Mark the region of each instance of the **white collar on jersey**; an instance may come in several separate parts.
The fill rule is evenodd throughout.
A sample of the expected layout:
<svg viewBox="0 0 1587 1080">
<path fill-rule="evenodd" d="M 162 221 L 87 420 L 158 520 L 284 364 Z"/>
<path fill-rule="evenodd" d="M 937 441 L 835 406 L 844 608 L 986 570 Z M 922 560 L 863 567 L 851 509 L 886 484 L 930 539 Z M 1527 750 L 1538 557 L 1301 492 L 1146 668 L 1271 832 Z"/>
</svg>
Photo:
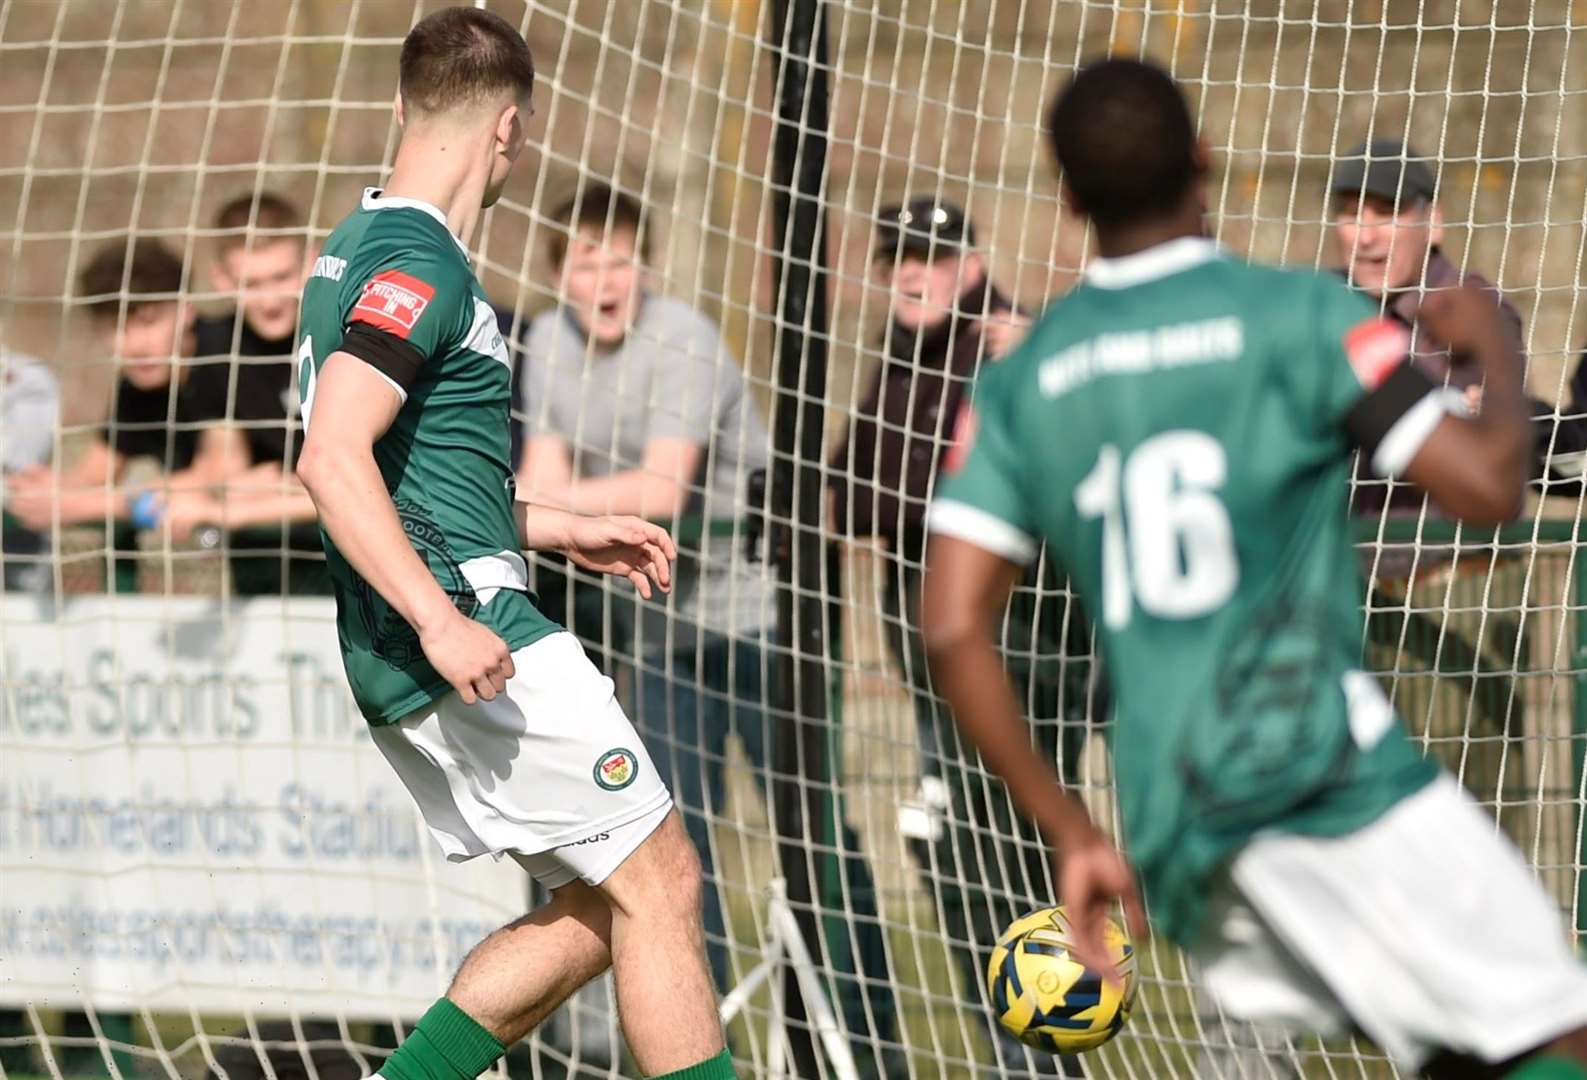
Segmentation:
<svg viewBox="0 0 1587 1080">
<path fill-rule="evenodd" d="M 443 226 L 466 257 L 470 254 L 463 242 L 451 233 L 445 214 L 437 206 L 421 200 L 399 197 L 383 196 L 382 189 L 375 187 L 366 187 L 363 193 L 361 208 L 368 210 L 405 208 L 417 210 L 433 218 Z"/>
<path fill-rule="evenodd" d="M 1133 254 L 1112 258 L 1095 257 L 1085 268 L 1082 275 L 1086 283 L 1103 289 L 1120 289 L 1167 277 L 1221 256 L 1222 248 L 1210 238 L 1186 236 L 1174 239 Z"/>
</svg>

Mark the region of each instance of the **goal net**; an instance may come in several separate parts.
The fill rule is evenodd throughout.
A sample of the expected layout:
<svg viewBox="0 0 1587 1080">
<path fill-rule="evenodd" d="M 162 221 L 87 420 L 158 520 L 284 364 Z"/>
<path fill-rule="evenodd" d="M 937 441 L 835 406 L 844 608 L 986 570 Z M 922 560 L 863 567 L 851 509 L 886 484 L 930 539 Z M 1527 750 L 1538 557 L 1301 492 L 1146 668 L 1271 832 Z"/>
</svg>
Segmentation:
<svg viewBox="0 0 1587 1080">
<path fill-rule="evenodd" d="M 1062 1075 L 1151 1077 L 1395 1075 L 1372 1045 L 1291 1039 L 1222 1018 L 1172 947 L 1143 942 L 1141 995 L 1121 1037 L 1067 1067 L 997 1036 L 981 977 L 991 940 L 1013 916 L 1053 901 L 1049 860 L 929 693 L 919 643 L 920 517 L 967 373 L 1005 348 L 1046 299 L 1070 287 L 1088 257 L 1086 230 L 1060 207 L 1042 130 L 1042 106 L 1082 60 L 1113 52 L 1154 57 L 1183 82 L 1213 157 L 1208 221 L 1230 250 L 1292 265 L 1338 267 L 1344 258 L 1327 190 L 1339 160 L 1365 139 L 1406 137 L 1436 172 L 1440 258 L 1492 281 L 1518 312 L 1541 451 L 1524 516 L 1500 531 L 1458 530 L 1411 493 L 1362 482 L 1353 494 L 1368 601 L 1363 658 L 1428 751 L 1455 772 L 1523 852 L 1583 942 L 1587 638 L 1578 540 L 1585 422 L 1574 396 L 1587 173 L 1587 6 L 1440 0 L 824 0 L 829 119 L 820 183 L 829 317 L 805 321 L 802 353 L 778 348 L 792 317 L 783 256 L 799 244 L 774 214 L 779 5 L 765 0 L 487 0 L 527 35 L 540 73 L 526 158 L 474 241 L 474 266 L 497 308 L 521 390 L 514 416 L 522 495 L 545 461 L 564 461 L 576 489 L 627 498 L 611 475 L 640 476 L 695 572 L 691 586 L 657 604 L 543 558 L 532 569 L 545 608 L 578 632 L 666 769 L 707 867 L 707 929 L 742 1074 L 919 1077 Z M 358 1077 L 376 1070 L 477 940 L 538 901 L 512 862 L 447 863 L 370 739 L 344 684 L 324 560 L 289 473 L 299 443 L 291 319 L 273 315 L 324 238 L 391 166 L 397 135 L 391 112 L 400 40 L 434 0 L 5 0 L 0 5 L 0 431 L 5 519 L 0 606 L 0 1076 Z M 1042 562 L 1018 585 L 1001 637 L 1035 740 L 1104 823 L 1113 818 L 1090 633 L 1057 571 Z M 761 481 L 784 463 L 772 434 L 818 356 L 825 365 L 823 455 L 783 474 L 817 485 L 822 543 L 819 627 L 792 640 L 779 632 L 776 586 L 791 524 Z M 606 979 L 584 990 L 499 1067 L 513 1076 L 632 1076 Z M 591 328 L 621 314 L 623 260 L 595 276 L 577 237 L 604 234 L 609 252 L 641 248 L 643 304 L 620 353 Z M 246 445 L 250 472 L 178 490 L 171 477 L 228 439 Z M 906 280 L 900 213 L 933 221 L 930 273 Z M 656 438 L 694 445 L 688 477 L 659 471 Z M 154 243 L 176 260 L 174 279 L 131 257 Z M 789 693 L 787 679 L 816 669 L 824 700 Z M 644 208 L 638 237 L 601 184 Z"/>
</svg>

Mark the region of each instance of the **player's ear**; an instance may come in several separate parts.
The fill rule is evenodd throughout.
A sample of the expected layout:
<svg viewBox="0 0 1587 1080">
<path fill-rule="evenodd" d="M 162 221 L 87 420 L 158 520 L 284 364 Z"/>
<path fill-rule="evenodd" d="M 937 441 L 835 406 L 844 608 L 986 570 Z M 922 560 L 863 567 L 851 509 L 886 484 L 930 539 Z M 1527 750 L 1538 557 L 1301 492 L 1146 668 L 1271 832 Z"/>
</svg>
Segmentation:
<svg viewBox="0 0 1587 1080">
<path fill-rule="evenodd" d="M 521 142 L 523 129 L 519 106 L 515 103 L 505 107 L 498 116 L 495 130 L 496 152 L 510 158 L 515 156 L 517 146 Z"/>
<path fill-rule="evenodd" d="M 399 128 L 405 127 L 405 109 L 402 97 L 400 92 L 394 97 L 394 115 Z"/>
</svg>

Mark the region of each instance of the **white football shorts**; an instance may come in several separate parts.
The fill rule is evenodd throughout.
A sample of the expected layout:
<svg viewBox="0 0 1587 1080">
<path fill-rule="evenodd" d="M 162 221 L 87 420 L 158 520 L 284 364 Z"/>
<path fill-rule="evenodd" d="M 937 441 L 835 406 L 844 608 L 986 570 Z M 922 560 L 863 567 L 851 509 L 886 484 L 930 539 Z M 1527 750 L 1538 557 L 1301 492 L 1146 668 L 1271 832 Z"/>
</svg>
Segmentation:
<svg viewBox="0 0 1587 1080">
<path fill-rule="evenodd" d="M 1327 1035 L 1347 1033 L 1354 1023 L 1405 1069 L 1415 1070 L 1443 1049 L 1498 1064 L 1587 1024 L 1587 968 L 1572 955 L 1560 914 L 1519 854 L 1465 790 L 1446 773 L 1356 833 L 1328 839 L 1276 833 L 1259 835 L 1236 856 L 1214 889 L 1200 941 L 1190 953 L 1204 984 L 1231 1017 Z"/>
<path fill-rule="evenodd" d="M 375 742 L 418 804 L 429 830 L 451 862 L 483 855 L 510 855 L 549 890 L 579 879 L 599 885 L 650 835 L 672 809 L 672 799 L 635 730 L 615 698 L 612 681 L 594 667 L 571 632 L 552 633 L 512 653 L 516 673 L 496 699 L 465 706 L 453 691 L 392 724 L 371 728 Z"/>
</svg>

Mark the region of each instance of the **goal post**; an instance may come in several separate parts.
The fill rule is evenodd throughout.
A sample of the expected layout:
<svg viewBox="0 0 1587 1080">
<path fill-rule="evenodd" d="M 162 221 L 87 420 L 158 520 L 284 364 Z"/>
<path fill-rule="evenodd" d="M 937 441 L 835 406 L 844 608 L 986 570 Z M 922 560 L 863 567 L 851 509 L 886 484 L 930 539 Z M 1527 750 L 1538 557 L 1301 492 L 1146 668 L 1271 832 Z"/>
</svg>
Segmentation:
<svg viewBox="0 0 1587 1080">
<path fill-rule="evenodd" d="M 951 418 L 914 425 L 964 374 L 942 369 L 943 347 L 1002 333 L 972 287 L 977 273 L 1029 316 L 1073 284 L 1092 249 L 1083 226 L 1060 206 L 1041 110 L 1081 61 L 1112 52 L 1156 58 L 1183 83 L 1212 156 L 1208 226 L 1231 251 L 1302 267 L 1341 264 L 1327 190 L 1340 159 L 1365 138 L 1407 136 L 1436 172 L 1444 256 L 1492 281 L 1519 312 L 1546 462 L 1521 518 L 1499 530 L 1458 529 L 1427 508 L 1369 514 L 1377 489 L 1358 488 L 1356 532 L 1367 589 L 1363 659 L 1428 752 L 1457 774 L 1519 848 L 1587 948 L 1587 579 L 1580 566 L 1584 400 L 1575 395 L 1587 211 L 1587 5 L 1322 0 L 472 0 L 523 29 L 540 73 L 525 159 L 471 247 L 520 378 L 565 348 L 557 382 L 516 399 L 516 444 L 560 438 L 581 478 L 643 469 L 648 424 L 692 425 L 705 462 L 669 524 L 693 565 L 732 568 L 709 612 L 682 595 L 646 606 L 624 587 L 533 560 L 541 600 L 578 631 L 656 755 L 664 757 L 707 870 L 712 961 L 731 1003 L 730 1042 L 745 1075 L 900 1077 L 1017 1076 L 1057 1067 L 997 1038 L 974 966 L 1007 909 L 1051 899 L 1047 857 L 984 768 L 960 750 L 920 667 L 918 511 L 928 493 L 903 481 L 912 454 L 932 473 Z M 207 424 L 231 424 L 267 455 L 270 432 L 299 444 L 293 348 L 226 322 L 228 312 L 274 294 L 267 261 L 285 245 L 313 251 L 392 165 L 397 50 L 406 31 L 443 0 L 10 0 L 0 5 L 0 638 L 0 1073 L 7 1077 L 294 1075 L 351 1080 L 376 1069 L 479 937 L 532 902 L 512 862 L 446 863 L 368 736 L 347 691 L 313 524 L 282 510 L 173 531 L 125 512 Z M 1081 1063 L 1093 1077 L 1394 1075 L 1367 1043 L 1298 1041 L 1224 1022 L 1172 948 L 1148 942 L 1136 1014 L 1119 1038 Z M 1056 570 L 1044 562 L 1020 582 L 1000 637 L 1037 737 L 1100 821 L 1114 814 L 1090 637 Z M 651 384 L 581 332 L 576 294 L 553 254 L 569 235 L 557 212 L 600 183 L 643 205 L 644 294 L 697 336 L 684 348 L 658 323 L 631 331 L 680 373 Z M 223 370 L 222 419 L 191 420 L 178 378 L 131 410 L 117 390 L 136 306 L 83 284 L 94 259 L 137 241 L 163 243 L 183 269 L 168 299 L 193 308 L 204 332 L 169 341 L 176 371 Z M 963 214 L 952 339 L 901 327 L 888 213 L 921 198 Z M 507 1076 L 630 1075 L 606 982 L 581 992 L 500 1068 Z M 278 476 L 210 493 L 234 511 L 293 493 Z M 118 476 L 74 473 L 104 443 L 144 448 Z M 36 519 L 38 467 L 76 485 L 42 526 Z M 292 225 L 266 222 L 265 193 L 292 205 Z M 260 258 L 239 283 L 225 261 L 239 249 Z M 241 198 L 245 218 L 223 226 L 221 208 Z"/>
</svg>

